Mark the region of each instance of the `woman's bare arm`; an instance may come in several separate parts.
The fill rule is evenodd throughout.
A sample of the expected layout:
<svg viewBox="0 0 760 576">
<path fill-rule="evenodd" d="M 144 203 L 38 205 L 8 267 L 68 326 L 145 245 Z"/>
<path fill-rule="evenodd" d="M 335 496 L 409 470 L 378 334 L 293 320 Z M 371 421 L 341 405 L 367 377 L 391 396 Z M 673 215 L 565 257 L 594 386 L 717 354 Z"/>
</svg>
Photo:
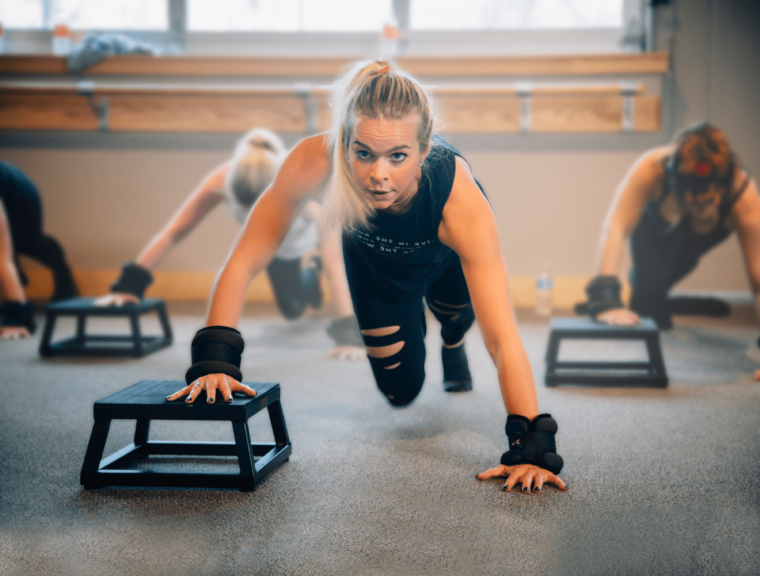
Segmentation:
<svg viewBox="0 0 760 576">
<path fill-rule="evenodd" d="M 13 256 L 13 247 L 10 226 L 2 201 L 0 201 L 0 286 L 5 299 L 9 301 L 25 302 L 26 298 L 17 271 Z"/>
<path fill-rule="evenodd" d="M 508 413 L 521 415 L 532 419 L 540 413 L 531 369 L 517 330 L 509 297 L 506 267 L 501 253 L 496 223 L 489 204 L 475 182 L 465 161 L 457 157 L 456 174 L 451 194 L 444 208 L 442 221 L 439 230 L 439 239 L 459 255 L 474 309 L 488 350 L 496 366 L 503 400 Z"/>
<path fill-rule="evenodd" d="M 748 276 L 755 301 L 758 317 L 760 317 L 760 195 L 755 181 L 751 180 L 734 205 L 732 211 L 732 216 L 734 220 L 743 254 Z"/>
<path fill-rule="evenodd" d="M 657 183 L 662 180 L 663 170 L 661 161 L 669 152 L 669 146 L 650 151 L 639 158 L 626 175 L 618 188 L 604 223 L 600 237 L 596 271 L 596 275 L 615 276 L 619 273 L 621 257 L 625 242 L 638 223 Z"/>
<path fill-rule="evenodd" d="M 302 140 L 288 155 L 279 170 L 273 182 L 255 204 L 223 267 L 217 277 L 212 293 L 206 325 L 237 326 L 245 292 L 250 281 L 265 268 L 276 252 L 296 215 L 302 210 L 304 205 L 324 184 L 329 177 L 330 163 L 326 136 L 319 135 Z"/>
<path fill-rule="evenodd" d="M 225 163 L 208 174 L 191 194 L 167 223 L 162 230 L 157 233 L 145 247 L 137 258 L 136 263 L 145 268 L 150 269 L 154 268 L 170 249 L 179 242 L 217 205 L 223 200 L 222 192 L 226 175 L 229 169 L 229 163 Z"/>
</svg>

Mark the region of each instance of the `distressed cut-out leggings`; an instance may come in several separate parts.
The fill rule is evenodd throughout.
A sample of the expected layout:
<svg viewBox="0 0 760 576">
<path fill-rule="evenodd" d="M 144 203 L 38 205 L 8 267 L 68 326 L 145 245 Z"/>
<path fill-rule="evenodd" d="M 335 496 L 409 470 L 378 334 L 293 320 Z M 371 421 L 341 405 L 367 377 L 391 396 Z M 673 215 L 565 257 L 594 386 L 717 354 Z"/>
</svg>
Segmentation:
<svg viewBox="0 0 760 576">
<path fill-rule="evenodd" d="M 426 353 L 424 342 L 426 326 L 423 296 L 434 316 L 440 321 L 443 343 L 451 345 L 459 343 L 475 320 L 469 293 L 459 259 L 455 257 L 442 264 L 445 268 L 427 285 L 420 286 L 400 297 L 391 297 L 374 283 L 356 272 L 347 257 L 346 262 L 347 277 L 355 310 L 377 386 L 394 406 L 403 406 L 412 402 L 420 392 L 425 378 L 424 368 Z M 398 326 L 398 330 L 384 336 L 369 336 L 365 332 L 383 328 L 387 329 Z M 399 343 L 403 343 L 399 350 L 385 357 L 373 356 L 372 351 L 397 349 Z"/>
</svg>

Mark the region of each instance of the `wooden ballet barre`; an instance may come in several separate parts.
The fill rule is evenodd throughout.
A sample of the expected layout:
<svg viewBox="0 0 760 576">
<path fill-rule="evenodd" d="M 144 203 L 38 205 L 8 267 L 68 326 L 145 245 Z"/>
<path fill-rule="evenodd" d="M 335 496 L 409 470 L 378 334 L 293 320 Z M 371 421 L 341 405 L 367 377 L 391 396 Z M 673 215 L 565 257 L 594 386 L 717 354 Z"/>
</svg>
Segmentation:
<svg viewBox="0 0 760 576">
<path fill-rule="evenodd" d="M 86 80 L 77 82 L 0 82 L 0 129 L 94 130 L 164 132 L 240 132 L 249 126 L 262 125 L 281 132 L 312 133 L 328 129 L 332 117 L 328 102 L 331 86 L 318 84 L 233 85 L 105 83 Z M 658 131 L 660 123 L 659 97 L 644 95 L 641 83 L 619 82 L 600 84 L 544 84 L 522 83 L 490 85 L 430 85 L 429 89 L 437 97 L 442 120 L 441 131 L 453 133 L 584 132 Z"/>
<path fill-rule="evenodd" d="M 628 53 L 518 56 L 514 55 L 441 57 L 427 56 L 401 56 L 396 59 L 400 67 L 410 73 L 419 76 L 454 77 L 480 76 L 601 75 L 644 74 L 666 74 L 670 67 L 670 55 L 664 52 L 630 54 Z M 349 65 L 361 57 L 292 57 L 176 56 L 157 57 L 142 55 L 124 55 L 110 57 L 77 75 L 102 76 L 137 75 L 145 76 L 274 77 L 336 77 L 343 73 Z M 65 58 L 48 55 L 5 55 L 0 58 L 0 75 L 73 75 L 67 68 Z"/>
</svg>

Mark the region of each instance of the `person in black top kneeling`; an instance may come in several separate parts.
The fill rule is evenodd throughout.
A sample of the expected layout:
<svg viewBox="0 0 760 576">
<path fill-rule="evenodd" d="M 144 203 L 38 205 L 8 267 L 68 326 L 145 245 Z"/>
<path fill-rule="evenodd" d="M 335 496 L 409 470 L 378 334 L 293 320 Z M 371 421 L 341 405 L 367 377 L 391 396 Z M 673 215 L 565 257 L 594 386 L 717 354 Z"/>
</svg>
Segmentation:
<svg viewBox="0 0 760 576">
<path fill-rule="evenodd" d="M 6 162 L 0 162 L 0 283 L 5 301 L 0 310 L 0 339 L 27 338 L 35 329 L 34 306 L 26 300 L 22 285 L 26 285 L 28 281 L 19 263 L 18 256 L 22 255 L 32 258 L 49 268 L 53 275 L 54 285 L 53 301 L 65 300 L 76 296 L 78 292 L 63 250 L 57 240 L 42 232 L 42 204 L 39 192 L 34 184 L 20 169 Z"/>
<path fill-rule="evenodd" d="M 335 119 L 331 132 L 305 139 L 290 152 L 269 189 L 261 196 L 216 282 L 205 328 L 196 335 L 192 347 L 193 364 L 186 375 L 187 386 L 167 398 L 193 402 L 205 389 L 207 402 L 214 402 L 218 390 L 228 402 L 235 391 L 254 396 L 255 392 L 241 383 L 240 358 L 244 344 L 235 330 L 245 291 L 249 281 L 266 267 L 301 205 L 327 186 L 325 209 L 329 219 L 342 227 L 344 257 L 353 304 L 378 388 L 394 407 L 408 405 L 418 395 L 424 381 L 425 331 L 423 296 L 442 327 L 445 390 L 455 392 L 472 388 L 462 339 L 477 316 L 489 352 L 497 368 L 502 397 L 508 413 L 506 428 L 510 449 L 502 455 L 500 465 L 478 475 L 479 480 L 508 475 L 505 490 L 521 482 L 523 491 L 540 491 L 546 482 L 566 489 L 558 475 L 564 463 L 554 447 L 557 424 L 549 414 L 540 414 L 532 372 L 515 325 L 508 294 L 506 270 L 499 246 L 498 234 L 491 208 L 465 160 L 443 140 L 433 135 L 433 117 L 430 97 L 416 81 L 382 60 L 357 65 L 336 90 Z"/>
</svg>

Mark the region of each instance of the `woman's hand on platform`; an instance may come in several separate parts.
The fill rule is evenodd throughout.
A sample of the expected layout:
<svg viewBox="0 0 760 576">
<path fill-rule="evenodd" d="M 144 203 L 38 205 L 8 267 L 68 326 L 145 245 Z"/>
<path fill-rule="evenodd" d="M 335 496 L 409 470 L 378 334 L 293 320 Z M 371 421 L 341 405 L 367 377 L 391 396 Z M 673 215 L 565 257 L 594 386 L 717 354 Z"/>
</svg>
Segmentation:
<svg viewBox="0 0 760 576">
<path fill-rule="evenodd" d="M 759 369 L 755 371 L 754 376 L 754 380 L 756 381 L 760 381 L 760 369 Z"/>
<path fill-rule="evenodd" d="M 634 312 L 625 308 L 618 308 L 616 309 L 608 310 L 596 317 L 596 320 L 603 323 L 614 326 L 632 326 L 638 324 L 640 321 L 640 317 Z"/>
<path fill-rule="evenodd" d="M 98 307 L 106 307 L 113 306 L 120 307 L 127 303 L 136 304 L 140 304 L 140 299 L 135 295 L 128 293 L 111 293 L 98 298 L 92 303 Z"/>
<path fill-rule="evenodd" d="M 563 491 L 567 491 L 567 487 L 562 479 L 545 469 L 529 464 L 523 464 L 515 466 L 500 465 L 477 475 L 476 478 L 480 480 L 486 480 L 499 477 L 507 477 L 507 480 L 502 489 L 508 491 L 515 487 L 516 484 L 521 483 L 523 492 L 539 493 L 543 488 L 544 484 L 553 484 Z"/>
<path fill-rule="evenodd" d="M 343 361 L 343 360 L 354 361 L 361 361 L 366 360 L 367 356 L 366 349 L 362 347 L 350 345 L 344 345 L 340 346 L 337 346 L 326 355 L 327 358 L 332 358 Z"/>
<path fill-rule="evenodd" d="M 193 403 L 204 390 L 206 391 L 206 403 L 215 403 L 217 390 L 227 403 L 233 400 L 232 392 L 239 392 L 249 396 L 256 396 L 256 391 L 228 375 L 218 373 L 204 376 L 198 379 L 179 391 L 165 398 L 169 401 L 177 400 L 183 396 L 187 396 L 185 403 Z"/>
<path fill-rule="evenodd" d="M 12 340 L 29 338 L 30 336 L 29 330 L 25 327 L 21 326 L 6 326 L 4 327 L 0 327 L 0 340 Z"/>
</svg>

